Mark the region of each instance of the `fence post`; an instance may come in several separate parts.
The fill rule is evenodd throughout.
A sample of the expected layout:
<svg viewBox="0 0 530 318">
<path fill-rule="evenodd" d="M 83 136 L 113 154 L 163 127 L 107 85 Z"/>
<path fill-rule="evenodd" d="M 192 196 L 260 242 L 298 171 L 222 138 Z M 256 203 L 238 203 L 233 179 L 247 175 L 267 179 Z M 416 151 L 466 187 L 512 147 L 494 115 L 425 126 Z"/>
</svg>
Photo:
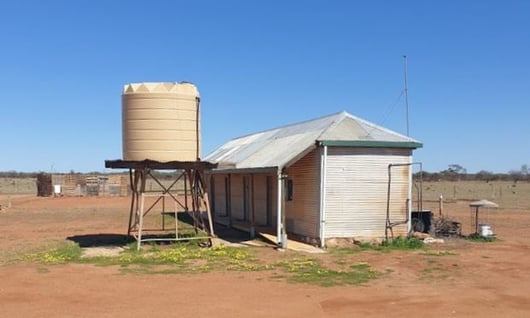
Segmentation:
<svg viewBox="0 0 530 318">
<path fill-rule="evenodd" d="M 443 196 L 444 195 L 440 194 L 439 199 L 439 216 L 442 216 L 443 212 Z"/>
</svg>

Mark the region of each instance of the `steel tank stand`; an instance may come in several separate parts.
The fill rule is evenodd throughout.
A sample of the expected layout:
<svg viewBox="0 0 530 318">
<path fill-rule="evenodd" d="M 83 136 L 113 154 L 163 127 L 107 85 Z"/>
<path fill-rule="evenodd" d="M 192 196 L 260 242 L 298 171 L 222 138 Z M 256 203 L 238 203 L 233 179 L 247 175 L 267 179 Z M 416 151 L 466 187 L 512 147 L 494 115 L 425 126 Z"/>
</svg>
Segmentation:
<svg viewBox="0 0 530 318">
<path fill-rule="evenodd" d="M 217 165 L 206 162 L 170 162 L 164 163 L 153 161 L 127 161 L 117 160 L 115 161 L 106 161 L 106 168 L 128 168 L 129 172 L 131 195 L 127 236 L 136 238 L 137 244 L 137 249 L 140 250 L 142 242 L 157 241 L 174 241 L 206 239 L 211 247 L 211 239 L 215 236 L 208 194 L 207 184 L 205 180 L 205 171 L 210 170 Z M 145 229 L 144 219 L 158 204 L 162 204 L 162 227 L 155 229 Z M 178 213 L 185 213 L 191 218 L 195 232 L 195 236 L 180 236 Z M 164 217 L 168 214 L 173 214 L 175 221 L 175 234 L 152 237 L 146 234 L 151 231 L 167 232 Z M 164 185 L 153 171 L 175 169 L 179 171 L 175 176 L 169 186 Z M 146 184 L 149 178 L 159 186 L 157 190 L 146 190 Z M 184 183 L 184 193 L 178 193 L 174 186 L 180 181 Z M 166 199 L 175 204 L 173 212 L 166 211 Z M 146 201 L 146 197 L 154 197 L 154 202 L 149 205 Z"/>
</svg>

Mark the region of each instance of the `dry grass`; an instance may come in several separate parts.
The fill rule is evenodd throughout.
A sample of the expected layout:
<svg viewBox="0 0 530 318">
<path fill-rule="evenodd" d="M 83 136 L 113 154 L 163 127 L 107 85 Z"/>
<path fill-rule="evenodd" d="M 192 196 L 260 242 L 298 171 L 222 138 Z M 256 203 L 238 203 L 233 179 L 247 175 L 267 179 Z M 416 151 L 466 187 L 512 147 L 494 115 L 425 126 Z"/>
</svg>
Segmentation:
<svg viewBox="0 0 530 318">
<path fill-rule="evenodd" d="M 0 177 L 0 194 L 9 195 L 21 194 L 20 195 L 32 194 L 36 195 L 37 191 L 36 178 L 16 178 Z M 160 191 L 161 189 L 158 183 L 151 179 L 148 179 L 146 183 L 146 189 L 149 191 Z M 173 183 L 174 179 L 160 179 L 159 181 L 166 187 L 169 187 Z M 182 179 L 172 188 L 178 190 L 183 191 L 184 187 Z"/>
<path fill-rule="evenodd" d="M 423 192 L 424 208 L 436 211 L 438 210 L 438 204 L 440 195 L 444 197 L 444 202 L 471 201 L 482 199 L 486 199 L 498 203 L 501 209 L 520 210 L 530 207 L 530 182 L 495 181 L 491 182 L 479 181 L 440 181 L 438 182 L 423 182 Z M 36 194 L 36 178 L 6 178 L 4 177 L 0 179 L 0 194 Z M 148 180 L 147 189 L 159 189 L 158 185 L 151 180 Z M 418 194 L 418 188 L 413 187 L 413 201 L 416 205 Z M 162 183 L 167 183 L 164 179 Z"/>
<path fill-rule="evenodd" d="M 36 196 L 37 191 L 36 182 L 36 178 L 10 178 L 2 177 L 0 180 L 0 194 L 35 194 Z"/>
<path fill-rule="evenodd" d="M 469 202 L 482 199 L 489 200 L 498 203 L 501 209 L 518 210 L 526 210 L 530 205 L 530 183 L 526 182 L 519 182 L 515 183 L 506 181 L 491 182 L 479 181 L 457 181 L 453 182 L 447 181 L 442 181 L 438 182 L 423 182 L 423 191 L 424 209 L 429 209 L 434 211 L 438 211 L 440 194 L 445 202 L 449 202 L 453 203 L 459 201 Z M 413 188 L 413 200 L 416 204 L 418 195 L 417 188 Z"/>
</svg>

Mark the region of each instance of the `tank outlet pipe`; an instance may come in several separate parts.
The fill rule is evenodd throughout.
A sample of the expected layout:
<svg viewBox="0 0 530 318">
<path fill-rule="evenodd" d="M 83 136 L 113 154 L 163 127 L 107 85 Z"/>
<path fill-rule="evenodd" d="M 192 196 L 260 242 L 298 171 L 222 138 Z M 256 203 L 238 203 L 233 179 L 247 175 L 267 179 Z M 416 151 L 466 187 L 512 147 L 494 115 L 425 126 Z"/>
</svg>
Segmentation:
<svg viewBox="0 0 530 318">
<path fill-rule="evenodd" d="M 410 203 L 411 199 L 407 197 L 407 210 L 406 219 L 401 221 L 391 222 L 390 217 L 390 199 L 391 195 L 392 169 L 394 167 L 406 166 L 419 165 L 420 169 L 420 189 L 422 188 L 422 162 L 413 162 L 411 163 L 389 164 L 388 167 L 388 178 L 387 195 L 386 216 L 385 237 L 385 241 L 388 241 L 388 231 L 390 230 L 393 237 L 393 227 L 399 225 L 408 224 L 410 220 Z M 420 190 L 420 196 L 422 195 L 422 190 Z M 417 199 L 422 200 L 421 196 Z"/>
</svg>

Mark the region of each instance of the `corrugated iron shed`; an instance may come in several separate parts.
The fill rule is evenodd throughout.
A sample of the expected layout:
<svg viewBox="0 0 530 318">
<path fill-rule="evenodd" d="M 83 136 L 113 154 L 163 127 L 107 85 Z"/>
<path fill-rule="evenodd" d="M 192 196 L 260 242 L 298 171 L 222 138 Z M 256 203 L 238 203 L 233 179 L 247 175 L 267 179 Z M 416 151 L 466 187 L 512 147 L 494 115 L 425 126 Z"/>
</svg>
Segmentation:
<svg viewBox="0 0 530 318">
<path fill-rule="evenodd" d="M 344 111 L 338 113 L 299 123 L 285 126 L 233 139 L 224 144 L 207 156 L 204 160 L 219 164 L 219 169 L 253 169 L 279 167 L 287 167 L 319 145 L 361 147 L 410 148 L 414 149 L 422 147 L 421 143 L 415 140 L 359 118 Z"/>
</svg>

